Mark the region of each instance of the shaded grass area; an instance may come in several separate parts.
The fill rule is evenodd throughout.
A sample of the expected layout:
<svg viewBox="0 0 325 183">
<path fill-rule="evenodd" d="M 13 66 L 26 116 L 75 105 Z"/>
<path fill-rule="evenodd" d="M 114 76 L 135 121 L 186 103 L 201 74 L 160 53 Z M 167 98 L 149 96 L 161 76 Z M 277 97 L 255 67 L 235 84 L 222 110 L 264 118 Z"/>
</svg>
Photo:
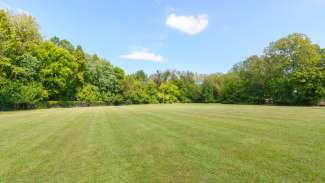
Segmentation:
<svg viewBox="0 0 325 183">
<path fill-rule="evenodd" d="M 177 104 L 173 105 L 150 105 L 56 109 L 12 112 L 0 112 L 0 182 L 114 182 L 118 183 L 135 182 L 212 182 L 325 182 L 325 108 L 317 107 L 288 107 L 200 104 Z"/>
</svg>

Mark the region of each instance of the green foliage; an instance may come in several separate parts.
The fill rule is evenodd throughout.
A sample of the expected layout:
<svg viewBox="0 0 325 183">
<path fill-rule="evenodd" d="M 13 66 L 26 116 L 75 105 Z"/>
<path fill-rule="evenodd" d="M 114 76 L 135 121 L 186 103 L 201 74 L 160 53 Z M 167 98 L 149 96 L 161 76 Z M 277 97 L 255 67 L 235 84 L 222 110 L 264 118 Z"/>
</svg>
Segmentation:
<svg viewBox="0 0 325 183">
<path fill-rule="evenodd" d="M 145 82 L 143 81 L 147 81 L 148 77 L 147 79 L 147 76 L 143 70 L 140 70 L 136 72 L 133 74 L 134 79 L 135 78 L 136 79 Z"/>
<path fill-rule="evenodd" d="M 124 103 L 129 104 L 142 104 L 153 103 L 157 103 L 157 93 L 156 88 L 153 83 L 146 83 L 142 80 L 138 80 L 136 77 L 132 76 L 127 76 L 123 81 L 122 87 L 123 93 L 123 95 L 125 99 Z"/>
<path fill-rule="evenodd" d="M 230 73 L 225 76 L 225 80 L 223 84 L 224 85 L 220 93 L 220 99 L 222 103 L 245 103 L 245 97 L 244 95 L 245 93 L 244 88 L 245 90 L 245 85 L 246 83 L 242 80 L 240 78 L 238 74 L 234 73 Z"/>
<path fill-rule="evenodd" d="M 41 101 L 46 100 L 48 95 L 46 90 L 38 83 L 30 83 L 27 85 L 18 82 L 14 82 L 2 80 L 1 82 L 0 80 L 0 104 L 2 105 L 15 104 L 35 104 Z"/>
<path fill-rule="evenodd" d="M 146 95 L 146 99 L 147 103 L 154 104 L 155 104 L 159 103 L 158 96 L 158 90 L 156 84 L 152 81 L 148 81 L 150 82 L 146 83 L 145 91 Z"/>
<path fill-rule="evenodd" d="M 308 37 L 302 34 L 296 33 L 272 43 L 266 50 L 266 58 L 269 64 L 269 72 L 272 74 L 270 78 L 270 91 L 275 103 L 295 105 L 310 105 L 318 103 L 320 99 L 324 96 L 324 86 L 322 86 L 322 81 L 324 81 L 324 69 L 321 68 L 322 60 L 321 50 L 318 45 L 312 44 Z"/>
<path fill-rule="evenodd" d="M 314 105 L 318 103 L 325 95 L 325 89 L 323 85 L 323 82 L 325 78 L 325 75 L 324 70 L 318 67 L 305 67 L 307 68 L 300 69 L 294 72 L 293 75 L 292 79 L 295 87 L 294 91 L 296 100 L 296 104 L 301 104 Z"/>
<path fill-rule="evenodd" d="M 98 56 L 94 55 L 93 56 L 89 56 L 87 57 L 88 63 L 88 67 L 85 73 L 85 81 L 97 87 L 99 92 L 106 95 L 106 96 L 110 96 L 116 94 L 120 92 L 120 88 L 118 78 L 119 77 L 115 75 L 115 72 L 118 72 L 117 69 L 112 66 L 107 60 L 103 60 L 98 57 Z"/>
<path fill-rule="evenodd" d="M 223 82 L 221 74 L 213 74 L 205 77 L 201 86 L 201 98 L 202 102 L 207 103 L 213 103 L 218 101 L 220 97 L 221 88 L 223 87 Z"/>
<path fill-rule="evenodd" d="M 38 51 L 37 55 L 38 59 L 42 61 L 39 76 L 42 83 L 44 87 L 48 90 L 49 94 L 49 100 L 67 100 L 75 95 L 77 84 L 79 83 L 79 79 L 77 74 L 79 65 L 75 57 L 68 52 L 67 50 L 57 47 L 53 43 L 49 42 L 45 42 L 40 45 Z"/>
<path fill-rule="evenodd" d="M 96 88 L 96 87 L 93 86 L 89 84 L 86 85 L 77 93 L 76 98 L 78 101 L 82 101 L 91 103 L 92 102 L 101 101 L 101 95 Z"/>
<path fill-rule="evenodd" d="M 67 40 L 54 37 L 49 40 L 43 40 L 39 31 L 38 25 L 34 18 L 26 14 L 15 14 L 0 10 L 0 105 L 35 105 L 42 102 L 51 101 L 76 101 L 87 104 L 96 103 L 103 103 L 112 105 L 129 104 L 172 103 L 178 102 L 187 103 L 201 102 L 206 103 L 220 102 L 225 103 L 239 103 L 262 104 L 267 100 L 272 101 L 276 104 L 295 105 L 316 105 L 325 95 L 325 50 L 315 44 L 305 35 L 297 33 L 290 35 L 270 44 L 261 56 L 252 56 L 237 64 L 227 74 L 219 74 L 201 75 L 191 72 L 183 72 L 172 70 L 160 71 L 148 76 L 143 70 L 127 75 L 122 68 L 112 66 L 110 62 L 95 55 L 90 55 L 84 52 L 81 46 L 76 46 Z"/>
<path fill-rule="evenodd" d="M 242 62 L 234 66 L 231 73 L 235 74 L 237 78 L 230 77 L 225 79 L 222 91 L 222 97 L 221 101 L 228 103 L 252 103 L 257 104 L 264 103 L 266 99 L 272 99 L 275 104 L 294 105 L 316 105 L 325 96 L 324 87 L 324 76 L 325 72 L 324 65 L 324 57 L 323 52 L 318 45 L 313 44 L 308 37 L 302 34 L 296 33 L 270 44 L 265 50 L 265 54 L 261 57 L 257 56 L 253 56 Z"/>
<path fill-rule="evenodd" d="M 114 74 L 119 81 L 123 80 L 125 76 L 125 74 L 124 70 L 118 67 L 114 67 L 113 70 Z"/>
<path fill-rule="evenodd" d="M 238 75 L 237 83 L 240 85 L 240 93 L 238 93 L 241 97 L 240 101 L 243 103 L 259 104 L 264 103 L 264 100 L 267 95 L 268 97 L 267 83 L 269 78 L 269 74 L 266 68 L 266 64 L 263 57 L 253 56 L 252 56 L 240 63 L 235 65 L 232 70 L 231 72 L 232 72 Z"/>
<path fill-rule="evenodd" d="M 178 87 L 170 82 L 165 82 L 160 85 L 158 94 L 158 98 L 161 103 L 173 103 L 178 102 L 180 101 L 181 93 Z"/>
</svg>

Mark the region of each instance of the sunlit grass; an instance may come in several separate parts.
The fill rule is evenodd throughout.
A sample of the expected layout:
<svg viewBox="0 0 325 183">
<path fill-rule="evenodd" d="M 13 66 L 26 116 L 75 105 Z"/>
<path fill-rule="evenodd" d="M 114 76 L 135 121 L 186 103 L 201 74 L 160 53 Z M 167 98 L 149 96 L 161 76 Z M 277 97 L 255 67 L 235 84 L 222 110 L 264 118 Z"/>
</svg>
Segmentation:
<svg viewBox="0 0 325 183">
<path fill-rule="evenodd" d="M 57 109 L 11 112 L 0 112 L 0 182 L 109 182 L 124 183 L 150 182 L 154 183 L 181 182 L 294 182 L 325 182 L 325 108 L 315 107 L 285 107 L 203 104 L 179 104 L 175 105 L 151 105 Z"/>
</svg>

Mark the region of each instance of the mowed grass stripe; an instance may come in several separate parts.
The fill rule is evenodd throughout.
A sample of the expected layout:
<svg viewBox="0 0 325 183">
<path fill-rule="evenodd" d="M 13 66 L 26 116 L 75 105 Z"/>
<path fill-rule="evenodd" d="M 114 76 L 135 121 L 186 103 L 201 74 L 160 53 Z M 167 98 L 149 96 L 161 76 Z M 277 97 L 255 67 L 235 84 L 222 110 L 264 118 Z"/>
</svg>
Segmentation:
<svg viewBox="0 0 325 183">
<path fill-rule="evenodd" d="M 16 159 L 15 163 L 10 162 L 10 165 L 16 165 L 10 167 L 8 176 L 14 178 L 7 181 L 13 182 L 20 181 L 24 182 L 28 180 L 35 182 L 42 179 L 42 177 L 52 177 L 56 172 L 56 167 L 65 162 L 65 152 L 71 154 L 70 148 L 79 151 L 75 147 L 75 143 L 77 139 L 75 135 L 78 129 L 88 130 L 84 128 L 83 123 L 78 122 L 79 114 L 66 111 L 67 112 L 60 115 L 52 116 L 46 122 L 46 120 L 39 124 L 46 124 L 49 126 L 38 128 L 41 126 L 39 125 L 34 128 L 33 132 L 28 131 L 25 133 L 37 133 L 30 138 L 23 139 L 12 151 L 7 151 L 11 159 Z M 51 172 L 47 171 L 49 166 Z M 79 136 L 83 136 L 82 132 Z M 19 173 L 17 177 L 17 172 Z M 16 176 L 11 176 L 13 174 Z M 29 176 L 34 175 L 36 176 Z"/>
<path fill-rule="evenodd" d="M 268 117 L 268 115 L 262 114 L 260 115 L 265 118 L 251 117 L 249 113 L 244 117 L 235 113 L 233 115 L 229 115 L 229 113 L 220 113 L 218 110 L 214 109 L 214 111 L 207 112 L 203 115 L 194 111 L 187 110 L 179 111 L 170 111 L 168 116 L 172 114 L 189 118 L 193 119 L 201 125 L 210 125 L 215 126 L 215 123 L 219 123 L 217 127 L 224 127 L 230 130 L 234 130 L 236 129 L 242 132 L 247 133 L 261 135 L 266 135 L 270 134 L 272 138 L 276 132 L 279 135 L 285 135 L 284 139 L 289 136 L 292 131 L 295 140 L 296 139 L 298 143 L 311 144 L 308 142 L 310 134 L 305 132 L 309 132 L 314 135 L 318 135 L 322 136 L 325 126 L 324 122 L 310 121 L 310 117 L 306 116 L 302 117 L 295 115 L 300 113 L 304 110 L 308 110 L 312 111 L 312 108 L 300 108 L 300 111 L 295 111 L 297 112 L 291 114 L 292 117 L 297 116 L 290 121 L 286 118 L 279 119 L 277 118 Z M 308 137 L 304 139 L 297 138 L 297 134 L 302 137 Z M 315 118 L 322 118 L 316 115 Z M 297 133 L 297 130 L 301 132 L 302 133 Z M 264 109 L 268 109 L 271 107 L 267 107 Z M 169 120 L 173 120 L 172 116 Z M 151 111 L 152 114 L 156 112 Z M 317 128 L 314 127 L 317 126 Z"/>
<path fill-rule="evenodd" d="M 141 155 L 147 158 L 150 157 L 149 162 L 153 160 L 154 165 L 151 169 L 156 173 L 153 174 L 161 174 L 161 176 L 165 175 L 169 175 L 173 182 L 181 182 L 187 180 L 192 180 L 192 181 L 200 179 L 199 168 L 196 168 L 191 160 L 185 156 L 184 151 L 184 147 L 187 143 L 181 138 L 182 134 L 180 133 L 176 133 L 173 131 L 158 123 L 162 119 L 157 119 L 147 118 L 151 115 L 148 114 L 142 118 L 137 116 L 144 116 L 140 114 L 142 113 L 134 112 L 131 110 L 127 110 L 127 112 L 133 114 L 130 116 L 136 116 L 135 119 L 138 123 L 145 124 L 146 126 L 150 126 L 150 129 L 144 128 L 143 132 L 139 132 L 137 133 L 140 139 L 134 142 L 143 142 L 141 143 L 137 143 L 135 148 L 139 155 Z M 205 172 L 205 176 L 209 175 L 209 172 Z M 164 182 L 159 179 L 154 181 Z M 148 160 L 143 161 L 148 163 Z M 149 137 L 148 139 L 143 137 Z M 194 176 L 197 179 L 193 179 Z M 148 166 L 150 167 L 150 163 Z"/>
<path fill-rule="evenodd" d="M 214 135 L 210 132 L 216 131 L 212 128 L 205 128 L 204 127 L 205 131 L 201 131 L 200 126 L 195 127 L 190 130 L 188 129 L 189 125 L 193 127 L 193 120 L 182 117 L 178 120 L 177 117 L 166 114 L 163 116 L 169 116 L 168 120 L 172 125 L 168 128 L 170 129 L 178 127 L 178 123 L 183 123 L 176 131 L 179 132 L 173 134 L 179 134 L 173 138 L 176 139 L 181 139 L 182 143 L 178 145 L 182 150 L 179 154 L 186 158 L 192 164 L 196 161 L 198 165 L 201 164 L 206 167 L 207 163 L 211 161 L 211 170 L 217 170 L 213 160 L 217 158 L 219 153 L 223 151 L 223 147 L 214 147 L 208 144 L 204 140 L 207 136 L 211 141 L 218 142 L 218 139 L 226 145 L 232 145 L 228 140 L 232 138 L 227 138 L 227 136 L 221 135 Z M 210 171 L 209 173 L 213 174 L 217 174 L 223 171 Z M 215 162 L 217 162 L 222 165 L 222 159 Z M 184 132 L 178 130 L 180 129 L 184 129 Z M 217 149 L 217 152 L 212 150 Z M 184 124 L 182 121 L 186 121 Z M 210 153 L 214 152 L 218 154 Z M 196 172 L 200 172 L 198 169 Z M 213 180 L 218 180 L 216 179 L 210 179 Z M 157 121 L 162 121 L 161 119 Z M 228 180 L 227 178 L 224 180 Z M 205 174 L 200 174 L 203 175 Z"/>
<path fill-rule="evenodd" d="M 185 130 L 189 127 L 182 124 L 182 120 L 188 120 L 185 118 L 181 120 L 173 118 L 173 120 L 169 120 L 170 114 L 165 114 L 156 116 L 151 114 L 146 111 L 146 123 L 155 126 L 154 131 L 160 138 L 165 140 L 167 139 L 174 144 L 169 147 L 173 147 L 166 155 L 166 159 L 160 163 L 169 162 L 163 167 L 167 170 L 171 170 L 169 173 L 174 176 L 175 182 L 181 182 L 185 180 L 198 182 L 210 180 L 217 180 L 215 173 L 212 169 L 210 171 L 205 165 L 206 161 L 202 161 L 202 157 L 204 159 L 210 157 L 205 155 L 207 151 L 208 146 L 197 144 L 194 147 L 192 143 L 193 139 L 189 141 L 188 134 L 178 130 L 183 129 Z M 165 141 L 160 141 L 162 142 L 157 142 L 162 146 L 164 146 Z M 164 137 L 160 136 L 162 134 L 166 134 Z M 137 112 L 139 116 L 141 116 L 138 111 Z M 214 151 L 218 154 L 220 152 Z M 218 157 L 219 156 L 215 156 L 214 159 Z M 192 123 L 189 120 L 188 123 Z M 192 158 L 194 155 L 196 158 Z M 161 130 L 163 133 L 160 133 Z M 195 177 L 195 179 L 192 178 Z"/>
<path fill-rule="evenodd" d="M 174 105 L 150 105 L 61 109 L 42 110 L 4 113 L 0 113 L 0 180 L 6 182 L 184 182 L 325 182 L 325 147 L 324 143 L 325 138 L 323 117 L 325 113 L 324 108 L 284 107 L 224 105 L 206 104 L 178 104 Z"/>
<path fill-rule="evenodd" d="M 296 149 L 301 150 L 305 149 L 307 152 L 311 147 L 300 146 L 299 148 L 296 143 L 294 147 L 286 145 L 288 144 L 292 145 L 292 141 L 291 143 L 282 138 L 285 137 L 285 131 L 282 136 L 279 137 L 277 134 L 269 134 L 269 140 L 262 143 L 260 145 L 264 143 L 265 147 L 264 148 L 265 152 L 272 152 L 271 154 L 278 154 L 278 158 L 284 157 L 291 158 L 293 162 L 300 166 L 305 167 L 304 162 L 306 157 L 302 157 L 297 160 L 302 159 L 301 163 L 296 161 L 295 157 L 290 157 L 291 154 L 288 154 L 288 151 L 291 151 L 291 153 L 300 152 Z M 178 122 L 187 121 L 183 124 L 188 125 L 193 127 L 193 123 L 189 122 L 194 122 L 198 124 L 198 128 L 205 126 L 207 123 L 201 124 L 202 121 L 206 122 L 210 121 L 203 118 L 206 118 L 195 115 L 190 115 L 188 120 L 183 113 L 179 111 L 173 111 L 168 113 L 162 116 L 169 116 L 164 118 L 173 124 L 171 130 Z M 248 143 L 253 143 L 249 145 L 255 146 L 257 143 L 253 142 L 260 138 L 260 141 L 263 141 L 259 134 L 252 137 L 251 131 L 246 131 L 244 127 L 242 131 L 240 125 L 238 129 L 237 126 L 232 124 L 229 128 L 228 122 L 224 122 L 227 124 L 227 129 L 221 130 L 228 132 L 232 130 L 236 127 L 235 129 L 240 133 L 247 136 L 239 136 L 237 141 L 241 142 L 241 138 L 243 142 Z M 248 154 L 243 156 L 244 158 L 251 157 L 253 160 L 255 157 L 255 155 L 251 156 Z M 205 130 L 210 129 L 216 129 L 211 126 L 206 126 L 206 128 L 202 128 Z M 197 134 L 209 134 L 208 131 L 201 131 Z M 318 160 L 312 162 L 316 165 L 321 165 L 320 164 Z M 274 169 L 279 171 L 277 172 L 282 173 L 283 169 L 279 168 Z M 232 132 L 232 136 L 225 139 L 234 139 L 234 135 Z M 185 133 L 189 131 L 186 127 L 181 129 L 185 129 Z M 208 137 L 203 137 L 203 139 L 208 139 L 213 140 Z M 305 169 L 308 173 L 309 169 L 310 168 L 306 167 Z M 180 120 L 177 120 L 177 116 L 181 116 Z M 282 150 L 278 152 L 273 152 L 274 150 Z M 218 121 L 218 127 L 220 127 L 220 121 Z M 221 141 L 226 144 L 226 140 Z M 238 120 L 242 123 L 242 119 Z M 276 140 L 276 144 L 272 142 Z M 285 163 L 285 165 L 290 164 L 291 163 Z M 261 124 L 261 118 L 259 122 Z M 252 147 L 248 149 L 254 149 Z M 298 154 L 297 157 L 301 157 Z M 318 154 L 317 150 L 315 153 Z M 147 115 L 149 115 L 146 110 Z M 221 131 L 220 129 L 216 131 Z M 197 143 L 202 143 L 201 141 Z M 317 148 L 317 144 L 316 147 L 313 148 Z M 317 170 L 315 173 L 317 174 Z M 249 136 L 246 135 L 249 134 Z M 268 129 L 271 130 L 273 129 Z M 291 140 L 293 139 L 288 139 Z M 303 140 L 305 139 L 300 139 Z M 219 144 L 221 143 L 216 143 Z M 308 161 L 308 156 L 307 159 Z"/>
<path fill-rule="evenodd" d="M 5 143 L 15 143 L 12 145 L 22 147 L 20 146 L 24 144 L 16 144 L 19 143 L 24 143 L 25 141 L 34 140 L 28 138 L 34 138 L 39 139 L 38 135 L 42 138 L 46 134 L 55 130 L 56 127 L 61 127 L 63 123 L 70 123 L 70 118 L 75 117 L 72 112 L 69 114 L 65 112 L 64 113 L 60 113 L 53 111 L 44 112 L 36 116 L 26 117 L 21 118 L 19 117 L 15 120 L 10 121 L 6 119 L 2 120 L 10 124 L 0 128 L 0 139 L 7 139 L 3 142 L 5 145 L 5 147 L 12 147 L 8 144 L 6 145 Z M 57 122 L 61 121 L 61 123 Z M 10 128 L 7 127 L 10 126 Z"/>
</svg>

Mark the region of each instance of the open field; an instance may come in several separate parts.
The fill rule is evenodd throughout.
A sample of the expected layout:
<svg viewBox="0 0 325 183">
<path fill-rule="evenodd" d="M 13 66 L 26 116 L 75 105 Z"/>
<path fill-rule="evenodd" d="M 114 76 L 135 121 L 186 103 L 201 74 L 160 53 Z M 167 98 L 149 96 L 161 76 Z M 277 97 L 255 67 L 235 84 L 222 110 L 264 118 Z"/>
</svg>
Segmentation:
<svg viewBox="0 0 325 183">
<path fill-rule="evenodd" d="M 325 108 L 317 107 L 284 107 L 206 104 L 178 104 L 174 105 L 151 105 L 58 109 L 11 112 L 0 112 L 0 182 L 105 182 L 124 183 L 151 182 L 155 183 L 182 182 L 287 182 L 325 182 Z"/>
</svg>

